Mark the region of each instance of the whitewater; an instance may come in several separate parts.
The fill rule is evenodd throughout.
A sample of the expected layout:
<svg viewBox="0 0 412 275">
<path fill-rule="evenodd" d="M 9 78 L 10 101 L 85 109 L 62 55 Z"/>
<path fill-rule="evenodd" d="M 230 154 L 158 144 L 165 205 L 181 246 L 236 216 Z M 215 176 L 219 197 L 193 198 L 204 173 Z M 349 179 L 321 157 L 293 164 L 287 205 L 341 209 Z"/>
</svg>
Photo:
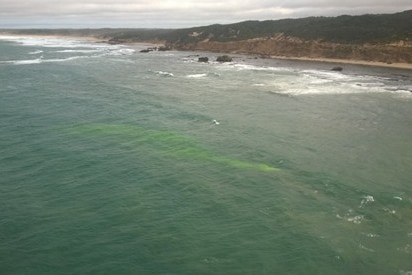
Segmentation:
<svg viewBox="0 0 412 275">
<path fill-rule="evenodd" d="M 218 63 L 216 53 L 175 51 L 140 53 L 147 45 L 112 45 L 73 38 L 6 36 L 0 37 L 0 274 L 412 274 L 412 232 L 412 71 L 356 65 L 269 59 L 233 54 L 233 63 Z M 199 63 L 198 57 L 209 57 L 210 63 Z M 344 67 L 342 72 L 330 71 L 335 66 Z"/>
</svg>

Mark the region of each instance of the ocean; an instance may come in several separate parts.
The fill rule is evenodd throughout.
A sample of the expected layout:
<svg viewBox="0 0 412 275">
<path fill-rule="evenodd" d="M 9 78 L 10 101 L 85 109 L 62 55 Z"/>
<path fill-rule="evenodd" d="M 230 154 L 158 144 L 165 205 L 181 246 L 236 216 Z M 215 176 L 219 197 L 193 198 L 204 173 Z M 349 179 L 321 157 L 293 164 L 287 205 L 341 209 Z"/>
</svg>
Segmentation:
<svg viewBox="0 0 412 275">
<path fill-rule="evenodd" d="M 219 54 L 175 51 L 140 53 L 144 45 L 115 45 L 70 39 L 1 36 L 0 44 L 0 274 L 348 274 L 412 274 L 412 71 L 342 64 L 343 72 L 330 71 L 337 64 L 255 58 L 251 56 L 234 55 L 233 63 L 213 62 Z M 210 63 L 198 63 L 200 56 L 209 56 Z"/>
</svg>

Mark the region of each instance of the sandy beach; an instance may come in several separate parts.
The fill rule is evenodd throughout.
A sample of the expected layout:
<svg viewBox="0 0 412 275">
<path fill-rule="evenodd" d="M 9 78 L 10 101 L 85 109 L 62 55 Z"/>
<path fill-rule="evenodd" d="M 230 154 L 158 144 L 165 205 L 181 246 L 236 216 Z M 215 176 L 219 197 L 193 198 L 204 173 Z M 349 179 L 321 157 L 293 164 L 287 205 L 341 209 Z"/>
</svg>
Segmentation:
<svg viewBox="0 0 412 275">
<path fill-rule="evenodd" d="M 366 66 L 383 67 L 401 69 L 405 69 L 412 70 L 412 64 L 410 63 L 392 63 L 376 62 L 372 61 L 356 60 L 339 59 L 321 58 L 299 57 L 294 57 L 276 56 L 270 56 L 270 58 L 277 59 L 291 60 L 312 61 L 317 62 L 334 63 L 343 64 L 362 65 Z"/>
</svg>

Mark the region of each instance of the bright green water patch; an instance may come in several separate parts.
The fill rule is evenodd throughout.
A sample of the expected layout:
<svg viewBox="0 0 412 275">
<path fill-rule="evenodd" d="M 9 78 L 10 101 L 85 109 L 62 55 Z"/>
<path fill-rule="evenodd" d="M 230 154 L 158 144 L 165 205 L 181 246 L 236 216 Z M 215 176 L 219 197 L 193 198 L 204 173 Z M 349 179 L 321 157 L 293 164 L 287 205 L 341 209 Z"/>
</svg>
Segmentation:
<svg viewBox="0 0 412 275">
<path fill-rule="evenodd" d="M 109 138 L 117 143 L 134 149 L 140 146 L 147 146 L 168 156 L 189 159 L 193 159 L 213 162 L 241 169 L 251 169 L 266 172 L 272 172 L 279 171 L 279 169 L 267 164 L 263 163 L 250 162 L 236 159 L 221 155 L 204 148 L 191 138 L 186 136 L 181 135 L 172 131 L 162 131 L 151 129 L 145 129 L 134 125 L 112 124 L 92 124 L 88 125 L 81 125 L 72 127 L 67 130 L 71 133 L 83 136 L 91 136 L 95 138 Z"/>
</svg>

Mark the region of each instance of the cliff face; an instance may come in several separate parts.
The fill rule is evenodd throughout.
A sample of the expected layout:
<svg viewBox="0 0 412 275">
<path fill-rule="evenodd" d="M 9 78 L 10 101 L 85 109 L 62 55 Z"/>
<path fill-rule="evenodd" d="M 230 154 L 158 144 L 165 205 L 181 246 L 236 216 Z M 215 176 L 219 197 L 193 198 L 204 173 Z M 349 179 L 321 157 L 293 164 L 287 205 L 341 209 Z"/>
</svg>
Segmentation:
<svg viewBox="0 0 412 275">
<path fill-rule="evenodd" d="M 244 53 L 266 56 L 280 56 L 287 57 L 343 59 L 361 61 L 370 61 L 390 63 L 407 63 L 412 64 L 412 9 L 392 14 L 369 14 L 357 16 L 344 15 L 336 17 L 311 17 L 296 19 L 268 20 L 264 21 L 248 21 L 226 25 L 213 25 L 179 30 L 175 32 L 165 40 L 170 42 L 171 46 L 178 49 Z"/>
<path fill-rule="evenodd" d="M 412 63 L 412 42 L 400 41 L 396 43 L 384 44 L 344 44 L 311 40 L 305 40 L 286 36 L 281 33 L 271 37 L 250 39 L 242 41 L 221 42 L 206 40 L 190 43 L 174 43 L 170 46 L 180 50 L 196 50 L 217 52 L 234 53 L 253 54 L 270 57 L 271 56 L 294 57 L 317 58 L 325 58 L 382 62 L 389 63 Z"/>
</svg>

